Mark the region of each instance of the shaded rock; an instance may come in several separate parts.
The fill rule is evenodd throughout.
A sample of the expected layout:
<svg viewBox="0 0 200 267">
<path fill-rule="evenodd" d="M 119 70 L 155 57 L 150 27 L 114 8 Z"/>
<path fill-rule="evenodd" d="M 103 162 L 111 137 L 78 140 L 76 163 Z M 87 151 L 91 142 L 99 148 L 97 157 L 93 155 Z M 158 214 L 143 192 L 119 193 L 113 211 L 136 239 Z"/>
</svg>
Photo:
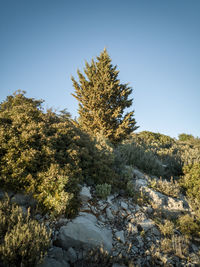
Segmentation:
<svg viewBox="0 0 200 267">
<path fill-rule="evenodd" d="M 77 259 L 76 251 L 71 247 L 67 250 L 67 252 L 66 253 L 69 259 L 70 263 L 74 263 Z"/>
<path fill-rule="evenodd" d="M 11 199 L 11 203 L 15 203 L 19 205 L 19 206 L 32 207 L 36 206 L 37 201 L 29 195 L 18 193 L 14 195 Z"/>
<path fill-rule="evenodd" d="M 70 266 L 66 261 L 62 260 L 63 261 L 58 261 L 52 258 L 46 257 L 44 260 L 44 262 L 36 266 L 39 267 L 70 267 Z"/>
<path fill-rule="evenodd" d="M 81 247 L 86 247 L 90 248 L 102 246 L 107 250 L 110 251 L 112 248 L 112 231 L 105 228 L 101 229 L 95 225 L 94 219 L 90 215 L 92 214 L 89 214 L 84 216 L 80 216 L 76 218 L 71 222 L 70 222 L 65 226 L 61 227 L 58 235 L 57 242 L 62 248 L 67 249 L 70 247 L 78 248 Z"/>
<path fill-rule="evenodd" d="M 1 190 L 0 191 L 0 200 L 1 200 L 5 197 L 5 193 Z"/>
<path fill-rule="evenodd" d="M 134 168 L 133 173 L 137 178 L 141 179 L 145 179 L 145 175 L 143 173 L 136 169 L 135 170 Z"/>
<path fill-rule="evenodd" d="M 113 220 L 114 218 L 113 214 L 112 213 L 110 208 L 106 208 L 106 213 L 107 217 L 109 220 Z"/>
<path fill-rule="evenodd" d="M 89 200 L 92 198 L 90 197 L 92 197 L 90 192 L 90 188 L 89 188 L 85 186 L 83 187 L 82 188 L 80 192 L 80 198 L 83 203 L 85 203 Z"/>
<path fill-rule="evenodd" d="M 48 254 L 48 256 L 57 260 L 58 260 L 58 261 L 63 259 L 63 252 L 62 248 L 58 247 L 57 247 L 53 246 L 55 247 L 50 248 Z"/>
</svg>

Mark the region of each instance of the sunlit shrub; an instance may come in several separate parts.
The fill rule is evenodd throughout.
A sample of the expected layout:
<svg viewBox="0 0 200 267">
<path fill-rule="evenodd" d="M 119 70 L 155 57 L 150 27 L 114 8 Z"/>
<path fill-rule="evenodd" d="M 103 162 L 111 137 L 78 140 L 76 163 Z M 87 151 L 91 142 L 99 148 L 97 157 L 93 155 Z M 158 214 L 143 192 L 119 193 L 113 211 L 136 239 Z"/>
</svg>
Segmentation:
<svg viewBox="0 0 200 267">
<path fill-rule="evenodd" d="M 6 101 L 0 103 L 0 185 L 13 190 L 24 190 L 31 192 L 45 211 L 49 210 L 53 214 L 63 213 L 66 209 L 68 215 L 74 215 L 78 207 L 78 199 L 79 185 L 84 181 L 87 183 L 91 182 L 95 184 L 99 183 L 112 182 L 115 177 L 115 174 L 112 168 L 113 161 L 112 156 L 112 148 L 99 136 L 94 139 L 92 139 L 78 128 L 78 124 L 71 120 L 68 113 L 64 112 L 57 114 L 51 110 L 44 112 L 42 108 L 42 101 L 24 97 L 24 92 L 20 91 L 12 96 L 8 96 Z"/>
<path fill-rule="evenodd" d="M 158 226 L 161 232 L 164 236 L 169 236 L 169 237 L 173 235 L 174 233 L 174 229 L 175 227 L 173 222 L 168 220 L 165 220 L 163 225 L 163 223 L 159 223 L 159 225 Z"/>
<path fill-rule="evenodd" d="M 183 168 L 184 174 L 180 182 L 180 184 L 186 191 L 186 193 L 189 198 L 190 203 L 193 208 L 195 211 L 197 216 L 200 218 L 200 162 L 199 162 L 192 165 L 186 166 Z"/>
<path fill-rule="evenodd" d="M 180 193 L 181 189 L 179 183 L 172 178 L 171 179 L 170 181 L 165 180 L 161 178 L 159 179 L 152 179 L 150 186 L 157 191 L 158 191 L 166 195 L 173 197 L 178 197 Z"/>
<path fill-rule="evenodd" d="M 195 237 L 199 236 L 200 238 L 200 224 L 193 219 L 189 214 L 187 214 L 182 216 L 178 219 L 177 223 L 182 234 L 186 235 L 188 237 L 194 236 Z"/>
</svg>

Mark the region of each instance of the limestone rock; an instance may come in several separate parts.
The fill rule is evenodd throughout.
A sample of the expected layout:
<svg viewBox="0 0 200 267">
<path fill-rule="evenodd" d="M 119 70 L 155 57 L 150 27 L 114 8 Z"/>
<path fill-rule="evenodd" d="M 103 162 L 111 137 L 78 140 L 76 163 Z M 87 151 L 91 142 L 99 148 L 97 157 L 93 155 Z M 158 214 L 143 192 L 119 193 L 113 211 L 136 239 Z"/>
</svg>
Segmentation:
<svg viewBox="0 0 200 267">
<path fill-rule="evenodd" d="M 89 188 L 85 186 L 83 187 L 82 188 L 82 189 L 80 193 L 80 198 L 83 203 L 85 203 L 89 200 L 90 200 L 92 196 L 91 197 L 90 188 Z"/>
<path fill-rule="evenodd" d="M 144 179 L 145 177 L 145 175 L 143 173 L 136 169 L 135 170 L 134 168 L 133 173 L 136 177 L 140 179 Z"/>
<path fill-rule="evenodd" d="M 112 213 L 110 208 L 106 208 L 106 213 L 107 217 L 109 220 L 113 220 L 114 218 L 113 214 Z"/>
<path fill-rule="evenodd" d="M 106 250 L 110 251 L 112 248 L 112 234 L 111 230 L 105 229 L 107 228 L 101 229 L 95 225 L 94 218 L 92 218 L 89 214 L 84 216 L 80 216 L 76 218 L 71 222 L 69 222 L 66 226 L 62 226 L 60 229 L 57 241 L 58 243 L 62 248 L 67 249 L 70 247 L 78 248 L 81 247 L 95 248 L 93 247 L 103 246 Z"/>
<path fill-rule="evenodd" d="M 125 210 L 129 209 L 128 208 L 127 202 L 126 204 L 124 201 L 120 201 L 122 202 L 120 203 L 122 208 Z"/>
</svg>

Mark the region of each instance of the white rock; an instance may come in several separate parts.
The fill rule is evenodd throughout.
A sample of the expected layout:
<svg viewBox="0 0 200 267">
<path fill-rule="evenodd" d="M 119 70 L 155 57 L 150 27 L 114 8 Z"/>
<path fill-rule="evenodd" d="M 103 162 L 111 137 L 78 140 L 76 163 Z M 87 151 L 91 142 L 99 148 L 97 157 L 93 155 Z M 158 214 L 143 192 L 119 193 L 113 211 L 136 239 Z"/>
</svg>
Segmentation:
<svg viewBox="0 0 200 267">
<path fill-rule="evenodd" d="M 116 239 L 122 242 L 123 243 L 125 243 L 124 233 L 123 229 L 122 231 L 117 231 L 115 234 Z"/>
<path fill-rule="evenodd" d="M 88 215 L 80 216 L 76 218 L 71 222 L 70 222 L 65 226 L 61 227 L 59 233 L 57 241 L 60 246 L 65 249 L 72 247 L 76 248 L 83 247 L 93 248 L 94 247 L 103 246 L 106 250 L 110 251 L 112 248 L 112 231 L 105 228 L 101 229 L 95 225 L 94 218 L 89 213 Z"/>
<path fill-rule="evenodd" d="M 91 189 L 85 186 L 83 187 L 82 188 L 80 194 L 80 198 L 83 203 L 85 203 L 89 200 L 90 200 L 92 196 L 91 195 L 90 190 Z"/>
</svg>

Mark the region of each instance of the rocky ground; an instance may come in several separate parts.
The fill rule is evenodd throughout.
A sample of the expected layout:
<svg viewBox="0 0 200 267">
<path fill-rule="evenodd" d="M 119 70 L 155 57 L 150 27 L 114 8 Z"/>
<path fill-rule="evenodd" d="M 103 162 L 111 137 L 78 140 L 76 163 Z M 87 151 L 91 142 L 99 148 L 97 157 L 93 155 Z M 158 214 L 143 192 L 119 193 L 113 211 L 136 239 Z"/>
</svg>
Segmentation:
<svg viewBox="0 0 200 267">
<path fill-rule="evenodd" d="M 143 196 L 143 201 L 137 202 L 133 201 L 133 198 L 123 196 L 119 194 L 111 195 L 105 200 L 100 200 L 96 198 L 92 188 L 85 186 L 81 189 L 80 197 L 82 204 L 81 209 L 77 217 L 72 220 L 62 217 L 53 221 L 49 220 L 48 215 L 44 216 L 38 214 L 34 217 L 53 229 L 52 239 L 52 243 L 44 262 L 37 267 L 53 267 L 104 266 L 120 267 L 125 266 L 193 266 L 200 266 L 200 243 L 198 239 L 185 240 L 181 233 L 177 230 L 175 230 L 172 238 L 171 249 L 163 249 L 163 235 L 159 227 L 159 223 L 165 218 L 172 220 L 177 219 L 182 213 L 193 213 L 185 197 L 173 198 L 156 191 L 149 187 L 149 177 L 137 170 L 134 170 L 134 182 L 136 190 L 139 194 Z M 12 196 L 11 200 L 18 203 L 25 211 L 31 200 L 20 194 Z"/>
</svg>

